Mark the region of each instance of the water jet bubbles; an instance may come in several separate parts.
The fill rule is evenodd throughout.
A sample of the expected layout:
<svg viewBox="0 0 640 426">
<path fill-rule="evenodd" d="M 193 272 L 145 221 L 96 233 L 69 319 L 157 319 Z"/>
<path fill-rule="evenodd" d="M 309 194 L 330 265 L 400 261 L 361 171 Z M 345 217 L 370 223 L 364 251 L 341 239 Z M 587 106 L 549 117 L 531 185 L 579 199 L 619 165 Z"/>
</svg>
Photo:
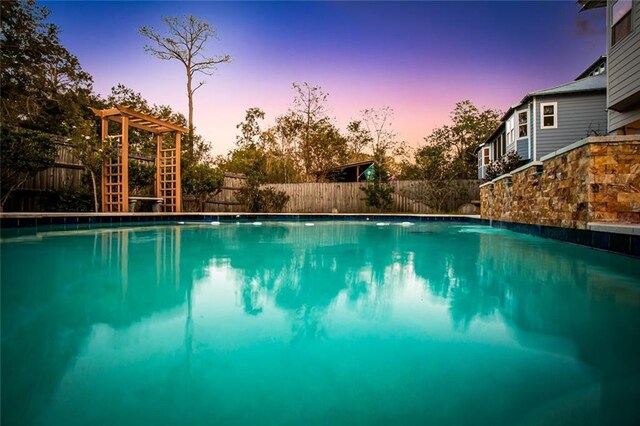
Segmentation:
<svg viewBox="0 0 640 426">
<path fill-rule="evenodd" d="M 214 226 L 219 226 L 221 223 L 218 221 L 212 221 L 210 224 Z"/>
<path fill-rule="evenodd" d="M 305 223 L 305 226 L 312 227 L 316 225 L 313 223 Z"/>
<path fill-rule="evenodd" d="M 262 224 L 262 222 L 253 222 L 252 225 L 257 226 L 261 226 Z"/>
<path fill-rule="evenodd" d="M 407 227 L 415 225 L 411 222 L 402 222 L 401 221 L 400 226 Z"/>
<path fill-rule="evenodd" d="M 178 224 L 183 225 L 186 223 L 182 221 L 179 221 Z"/>
<path fill-rule="evenodd" d="M 376 225 L 380 227 L 386 226 L 389 226 L 389 223 L 381 222 L 376 223 Z"/>
</svg>

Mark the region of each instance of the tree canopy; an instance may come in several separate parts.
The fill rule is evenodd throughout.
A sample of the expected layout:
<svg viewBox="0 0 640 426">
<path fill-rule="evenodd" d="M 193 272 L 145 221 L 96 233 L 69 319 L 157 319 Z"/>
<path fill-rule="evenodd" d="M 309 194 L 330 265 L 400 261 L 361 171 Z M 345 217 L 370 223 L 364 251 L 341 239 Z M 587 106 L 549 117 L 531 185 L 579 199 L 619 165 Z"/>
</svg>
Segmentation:
<svg viewBox="0 0 640 426">
<path fill-rule="evenodd" d="M 1 27 L 0 40 L 0 68 L 2 77 L 0 81 L 2 124 L 63 135 L 66 129 L 62 124 L 74 125 L 91 114 L 87 106 L 95 102 L 95 97 L 92 92 L 92 77 L 82 69 L 77 58 L 61 45 L 59 38 L 60 30 L 55 24 L 45 22 L 50 12 L 46 7 L 38 6 L 34 0 L 0 2 Z"/>
</svg>

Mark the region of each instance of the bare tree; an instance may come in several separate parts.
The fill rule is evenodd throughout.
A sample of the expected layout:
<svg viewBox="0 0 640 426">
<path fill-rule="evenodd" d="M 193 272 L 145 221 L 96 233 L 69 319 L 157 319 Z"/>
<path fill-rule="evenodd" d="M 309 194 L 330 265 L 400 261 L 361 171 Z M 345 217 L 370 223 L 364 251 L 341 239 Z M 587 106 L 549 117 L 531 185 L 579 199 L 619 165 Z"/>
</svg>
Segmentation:
<svg viewBox="0 0 640 426">
<path fill-rule="evenodd" d="M 362 121 L 370 136 L 369 140 L 373 154 L 380 153 L 387 155 L 388 153 L 395 154 L 395 150 L 399 147 L 400 143 L 397 138 L 397 134 L 393 129 L 393 122 L 394 110 L 387 106 L 377 109 L 366 109 L 361 112 L 362 117 Z"/>
<path fill-rule="evenodd" d="M 166 26 L 166 36 L 159 33 L 149 26 L 139 27 L 139 32 L 152 41 L 154 45 L 145 45 L 145 51 L 163 60 L 176 59 L 184 65 L 187 77 L 188 113 L 188 127 L 189 131 L 188 140 L 190 153 L 193 154 L 193 94 L 206 82 L 200 81 L 194 84 L 193 80 L 196 73 L 201 73 L 209 76 L 213 74 L 218 64 L 231 62 L 231 56 L 227 54 L 220 56 L 205 56 L 205 45 L 211 39 L 218 39 L 217 31 L 212 25 L 197 17 L 189 15 L 184 17 L 162 17 L 163 22 Z"/>
<path fill-rule="evenodd" d="M 324 92 L 320 86 L 313 86 L 306 82 L 301 85 L 296 83 L 292 85 L 296 93 L 294 100 L 294 113 L 297 117 L 300 123 L 300 151 L 304 169 L 307 179 L 312 175 L 313 160 L 312 155 L 312 147 L 318 126 L 327 121 L 325 104 L 329 94 Z"/>
</svg>

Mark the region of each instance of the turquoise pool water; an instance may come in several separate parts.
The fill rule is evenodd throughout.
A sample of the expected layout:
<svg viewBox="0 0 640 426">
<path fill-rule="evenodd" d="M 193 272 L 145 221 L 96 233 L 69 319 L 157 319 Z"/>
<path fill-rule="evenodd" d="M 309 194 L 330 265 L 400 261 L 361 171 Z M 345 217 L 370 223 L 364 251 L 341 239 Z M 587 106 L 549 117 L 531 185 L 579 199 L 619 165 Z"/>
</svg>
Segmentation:
<svg viewBox="0 0 640 426">
<path fill-rule="evenodd" d="M 53 232 L 1 240 L 2 314 L 2 424 L 89 425 L 192 425 L 377 424 L 544 425 L 638 424 L 640 413 L 640 260 L 481 226 L 439 223 L 405 226 L 356 223 L 277 224 L 176 225 Z"/>
</svg>

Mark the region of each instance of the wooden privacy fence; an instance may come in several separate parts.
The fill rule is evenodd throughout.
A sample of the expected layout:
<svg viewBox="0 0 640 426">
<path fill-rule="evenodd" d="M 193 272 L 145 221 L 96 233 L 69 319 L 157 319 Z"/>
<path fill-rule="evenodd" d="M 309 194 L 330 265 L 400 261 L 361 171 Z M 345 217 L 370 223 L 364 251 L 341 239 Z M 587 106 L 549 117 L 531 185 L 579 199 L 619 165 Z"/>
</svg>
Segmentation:
<svg viewBox="0 0 640 426">
<path fill-rule="evenodd" d="M 220 192 L 214 196 L 209 197 L 206 202 L 205 209 L 208 212 L 245 212 L 246 208 L 243 204 L 239 203 L 236 197 L 237 191 L 244 186 L 246 179 L 245 175 L 232 173 L 225 173 L 223 185 Z M 198 211 L 199 204 L 195 197 L 185 195 L 183 198 L 184 211 Z"/>
<path fill-rule="evenodd" d="M 27 180 L 21 189 L 31 191 L 58 191 L 66 189 L 78 189 L 82 184 L 83 167 L 80 161 L 73 156 L 71 146 L 63 142 L 59 141 L 55 143 L 57 150 L 54 166 L 38 173 Z M 134 153 L 129 153 L 129 158 L 153 165 L 155 162 L 154 158 Z"/>
<path fill-rule="evenodd" d="M 335 210 L 340 213 L 376 213 L 377 209 L 367 206 L 364 193 L 361 188 L 368 184 L 363 182 L 353 183 L 308 183 L 286 184 L 271 184 L 266 186 L 285 192 L 291 198 L 282 212 L 293 213 L 331 212 Z M 429 200 L 435 198 L 428 181 L 396 181 L 391 185 L 395 188 L 392 197 L 393 203 L 389 211 L 400 213 L 431 213 L 436 212 Z M 442 201 L 440 210 L 446 212 L 454 212 L 462 205 L 479 200 L 479 180 L 462 180 L 456 182 L 454 191 Z"/>
<path fill-rule="evenodd" d="M 360 189 L 368 183 L 332 183 L 321 183 L 268 184 L 264 186 L 285 192 L 290 198 L 283 211 L 287 213 L 329 213 L 335 210 L 340 213 L 376 213 L 377 209 L 366 206 L 365 193 Z M 30 211 L 39 211 L 35 194 L 47 191 L 58 191 L 71 188 L 79 188 L 82 184 L 83 169 L 79 161 L 71 155 L 71 147 L 60 140 L 54 167 L 41 172 L 26 182 L 13 210 Z M 431 213 L 436 212 L 429 200 L 434 198 L 433 191 L 429 191 L 430 183 L 426 181 L 394 181 L 393 204 L 389 211 L 400 213 Z M 207 212 L 243 212 L 247 211 L 245 206 L 238 202 L 236 196 L 237 192 L 244 184 L 246 177 L 240 174 L 226 173 L 221 192 L 209 198 L 205 206 Z M 440 212 L 455 212 L 462 205 L 479 199 L 479 180 L 463 180 L 456 182 L 456 190 L 442 196 Z M 198 211 L 199 202 L 193 197 L 185 196 L 183 200 L 184 211 Z M 150 164 L 154 164 L 154 158 L 132 153 L 128 157 Z"/>
</svg>

